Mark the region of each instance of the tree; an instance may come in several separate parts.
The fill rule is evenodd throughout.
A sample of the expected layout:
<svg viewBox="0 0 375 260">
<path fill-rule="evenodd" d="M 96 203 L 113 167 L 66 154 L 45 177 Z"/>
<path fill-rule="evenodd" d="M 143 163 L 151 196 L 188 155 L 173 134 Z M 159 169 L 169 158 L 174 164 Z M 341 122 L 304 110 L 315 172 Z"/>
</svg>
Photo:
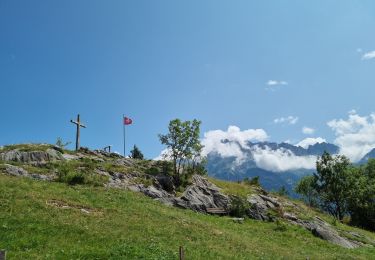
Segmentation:
<svg viewBox="0 0 375 260">
<path fill-rule="evenodd" d="M 347 199 L 350 195 L 350 191 L 352 188 L 353 182 L 353 178 L 350 178 L 350 162 L 348 158 L 342 155 L 338 155 L 333 157 L 325 151 L 322 156 L 318 159 L 316 164 L 317 168 L 317 172 L 314 176 L 315 180 L 315 189 L 319 195 L 319 202 L 321 207 L 340 220 L 342 220 L 344 216 L 348 211 L 348 207 Z"/>
<path fill-rule="evenodd" d="M 184 167 L 189 168 L 190 166 L 193 170 L 198 164 L 198 162 L 201 158 L 201 152 L 203 147 L 199 140 L 200 131 L 200 127 L 201 121 L 195 119 L 191 121 L 182 121 L 179 119 L 174 119 L 169 122 L 168 133 L 164 135 L 159 134 L 159 138 L 162 144 L 167 146 L 168 153 L 166 156 L 170 157 L 173 163 L 173 171 L 175 178 L 176 184 L 180 185 L 181 176 L 181 172 Z"/>
<path fill-rule="evenodd" d="M 72 143 L 70 142 L 68 142 L 64 143 L 61 137 L 58 137 L 56 142 L 56 146 L 57 146 L 62 149 L 63 149 L 70 144 Z"/>
<path fill-rule="evenodd" d="M 369 159 L 366 165 L 362 167 L 353 169 L 352 174 L 354 180 L 355 186 L 352 188 L 350 196 L 348 198 L 348 206 L 349 212 L 351 216 L 351 224 L 372 230 L 375 230 L 375 159 Z"/>
<path fill-rule="evenodd" d="M 277 192 L 278 195 L 283 196 L 288 196 L 289 194 L 289 193 L 285 186 L 283 186 L 285 185 L 281 186 L 279 190 Z"/>
<path fill-rule="evenodd" d="M 297 184 L 295 188 L 295 190 L 298 194 L 302 195 L 306 203 L 310 206 L 317 206 L 318 197 L 318 193 L 315 189 L 315 185 L 316 181 L 315 177 L 311 175 L 307 176 L 304 176 Z"/>
<path fill-rule="evenodd" d="M 136 145 L 134 145 L 132 150 L 130 152 L 130 158 L 143 160 L 144 158 L 144 156 L 140 150 Z"/>
</svg>

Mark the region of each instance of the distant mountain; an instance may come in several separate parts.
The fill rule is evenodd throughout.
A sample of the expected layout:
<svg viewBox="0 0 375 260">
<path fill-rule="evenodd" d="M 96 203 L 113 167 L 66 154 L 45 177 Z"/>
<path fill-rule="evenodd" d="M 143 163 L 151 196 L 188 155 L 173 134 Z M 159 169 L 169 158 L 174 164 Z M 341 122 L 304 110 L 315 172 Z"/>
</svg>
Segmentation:
<svg viewBox="0 0 375 260">
<path fill-rule="evenodd" d="M 367 163 L 368 160 L 374 158 L 375 158 L 375 148 L 373 149 L 362 158 L 358 163 L 359 164 L 363 164 Z"/>
<path fill-rule="evenodd" d="M 237 145 L 242 154 L 240 159 L 238 156 L 222 156 L 218 151 L 210 152 L 207 156 L 207 170 L 209 175 L 223 180 L 236 181 L 242 180 L 245 178 L 252 178 L 259 175 L 261 184 L 266 190 L 279 190 L 282 186 L 286 187 L 289 192 L 292 196 L 297 195 L 292 191 L 296 183 L 302 176 L 314 173 L 315 160 L 313 156 L 321 156 L 325 150 L 332 154 L 337 154 L 340 148 L 335 145 L 327 143 L 316 143 L 305 148 L 286 143 L 262 142 L 254 143 L 250 142 L 244 146 L 227 140 L 223 140 L 224 144 L 232 145 Z M 289 163 L 288 160 L 294 160 L 298 163 L 299 160 L 303 160 L 305 158 L 310 158 L 313 162 L 313 167 L 307 168 L 302 164 L 300 168 L 298 167 L 281 171 L 266 169 L 257 163 L 257 160 L 278 160 L 275 164 L 280 163 Z M 259 158 L 259 156 L 263 156 L 264 151 L 264 158 Z M 282 156 L 279 159 L 274 156 Z M 273 157 L 267 156 L 269 154 L 273 155 Z"/>
</svg>

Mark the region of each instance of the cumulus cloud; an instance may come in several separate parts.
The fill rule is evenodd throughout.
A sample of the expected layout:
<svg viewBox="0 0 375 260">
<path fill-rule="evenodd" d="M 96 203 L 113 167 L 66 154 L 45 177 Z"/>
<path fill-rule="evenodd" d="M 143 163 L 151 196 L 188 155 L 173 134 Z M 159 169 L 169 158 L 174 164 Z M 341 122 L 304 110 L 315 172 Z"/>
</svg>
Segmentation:
<svg viewBox="0 0 375 260">
<path fill-rule="evenodd" d="M 293 125 L 296 124 L 299 119 L 298 117 L 293 116 L 290 116 L 286 117 L 282 117 L 274 119 L 273 122 L 276 124 L 280 124 L 285 123 Z"/>
<path fill-rule="evenodd" d="M 374 59 L 375 57 L 375 50 L 373 51 L 368 52 L 364 54 L 363 53 L 362 60 L 367 60 Z"/>
<path fill-rule="evenodd" d="M 205 155 L 211 152 L 215 152 L 224 157 L 236 157 L 235 166 L 241 165 L 246 160 L 250 153 L 258 167 L 269 171 L 279 172 L 304 168 L 307 169 L 313 169 L 315 166 L 316 156 L 296 156 L 290 150 L 282 149 L 272 150 L 266 146 L 262 148 L 256 145 L 250 147 L 248 144 L 249 141 L 264 141 L 268 139 L 268 136 L 264 130 L 260 129 L 252 129 L 241 131 L 237 126 L 230 126 L 227 131 L 217 130 L 210 131 L 205 133 L 202 143 L 205 146 L 203 151 Z"/>
<path fill-rule="evenodd" d="M 264 149 L 257 147 L 253 151 L 253 155 L 256 165 L 260 168 L 270 171 L 277 172 L 281 172 L 291 170 L 302 169 L 300 168 L 309 169 L 315 169 L 315 164 L 317 157 L 315 156 L 298 156 L 294 155 L 290 150 L 283 149 L 272 150 L 268 148 Z"/>
<path fill-rule="evenodd" d="M 340 148 L 340 153 L 341 153 L 347 156 L 354 162 L 358 162 L 361 158 L 375 147 L 375 115 L 374 113 L 367 116 L 360 116 L 353 112 L 349 114 L 347 119 L 335 119 L 328 122 L 327 124 L 334 132 L 336 136 L 335 142 Z"/>
<path fill-rule="evenodd" d="M 238 162 L 243 160 L 245 156 L 243 149 L 248 148 L 248 141 L 264 141 L 268 139 L 267 133 L 262 129 L 250 129 L 241 131 L 240 127 L 234 126 L 229 126 L 227 131 L 219 130 L 214 130 L 206 132 L 202 141 L 201 142 L 204 146 L 203 150 L 203 154 L 206 155 L 211 152 L 215 152 L 219 154 L 223 157 L 236 157 Z"/>
<path fill-rule="evenodd" d="M 288 82 L 284 81 L 272 80 L 268 80 L 266 83 L 266 85 L 270 86 L 283 85 L 288 85 Z"/>
<path fill-rule="evenodd" d="M 315 129 L 308 127 L 304 126 L 302 129 L 302 133 L 308 135 L 314 134 L 315 130 Z"/>
<path fill-rule="evenodd" d="M 315 138 L 306 138 L 301 141 L 295 145 L 298 146 L 302 147 L 306 149 L 307 148 L 311 145 L 313 145 L 317 143 L 323 143 L 327 141 L 323 138 L 319 137 Z"/>
</svg>

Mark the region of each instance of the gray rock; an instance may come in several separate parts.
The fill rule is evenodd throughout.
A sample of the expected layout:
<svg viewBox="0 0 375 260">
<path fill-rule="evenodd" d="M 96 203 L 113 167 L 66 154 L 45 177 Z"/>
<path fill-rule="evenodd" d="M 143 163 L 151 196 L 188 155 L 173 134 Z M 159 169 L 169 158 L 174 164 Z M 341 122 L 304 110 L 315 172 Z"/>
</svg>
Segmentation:
<svg viewBox="0 0 375 260">
<path fill-rule="evenodd" d="M 12 165 L 6 164 L 5 165 L 5 173 L 9 175 L 20 177 L 25 177 L 34 179 L 39 180 L 45 181 L 49 181 L 53 180 L 53 176 L 48 176 L 46 175 L 29 173 L 24 169 L 20 167 Z"/>
<path fill-rule="evenodd" d="M 247 214 L 250 218 L 265 221 L 272 221 L 275 219 L 269 213 L 269 211 L 280 207 L 281 206 L 277 199 L 272 197 L 260 194 L 253 194 L 248 196 L 247 200 L 251 205 L 251 207 L 247 210 Z"/>
<path fill-rule="evenodd" d="M 295 219 L 289 218 L 289 221 L 293 224 L 299 225 L 312 232 L 312 234 L 322 239 L 343 247 L 351 249 L 352 248 L 356 248 L 360 246 L 358 242 L 354 241 L 352 241 L 346 238 L 341 236 L 333 227 L 319 217 L 316 217 L 312 220 L 305 220 Z"/>
<path fill-rule="evenodd" d="M 230 206 L 230 202 L 229 197 L 224 194 L 220 192 L 220 188 L 215 185 L 211 183 L 205 178 L 195 174 L 192 178 L 192 183 L 185 191 L 181 197 L 182 202 L 178 203 L 177 207 L 178 206 L 192 209 L 196 211 L 202 212 L 206 212 L 206 208 L 222 208 L 227 210 Z"/>
<path fill-rule="evenodd" d="M 3 165 L 5 166 L 5 170 L 7 174 L 14 176 L 27 176 L 30 174 L 27 171 L 20 167 L 7 164 Z"/>
<path fill-rule="evenodd" d="M 45 163 L 50 161 L 63 160 L 64 160 L 64 158 L 61 153 L 53 149 L 48 149 L 45 151 L 32 151 L 26 152 L 15 149 L 15 150 L 8 151 L 6 152 L 0 153 L 0 160 L 5 161 L 12 161 L 26 163 Z"/>
<path fill-rule="evenodd" d="M 338 232 L 334 229 L 327 223 L 319 218 L 315 218 L 315 219 L 313 223 L 313 227 L 311 231 L 314 235 L 337 245 L 341 246 L 345 248 L 357 248 L 358 246 L 357 244 L 352 242 L 345 238 L 340 236 Z"/>
</svg>

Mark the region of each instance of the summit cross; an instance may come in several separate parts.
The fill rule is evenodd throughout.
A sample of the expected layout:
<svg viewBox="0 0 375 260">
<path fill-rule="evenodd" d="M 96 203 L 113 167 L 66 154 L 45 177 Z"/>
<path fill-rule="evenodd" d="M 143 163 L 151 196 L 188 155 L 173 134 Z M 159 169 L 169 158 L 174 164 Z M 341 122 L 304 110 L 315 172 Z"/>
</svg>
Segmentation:
<svg viewBox="0 0 375 260">
<path fill-rule="evenodd" d="M 86 128 L 86 126 L 81 123 L 80 120 L 80 116 L 78 113 L 77 118 L 77 120 L 75 121 L 71 120 L 70 122 L 76 125 L 76 151 L 78 151 L 80 147 L 80 129 L 81 127 Z"/>
</svg>

